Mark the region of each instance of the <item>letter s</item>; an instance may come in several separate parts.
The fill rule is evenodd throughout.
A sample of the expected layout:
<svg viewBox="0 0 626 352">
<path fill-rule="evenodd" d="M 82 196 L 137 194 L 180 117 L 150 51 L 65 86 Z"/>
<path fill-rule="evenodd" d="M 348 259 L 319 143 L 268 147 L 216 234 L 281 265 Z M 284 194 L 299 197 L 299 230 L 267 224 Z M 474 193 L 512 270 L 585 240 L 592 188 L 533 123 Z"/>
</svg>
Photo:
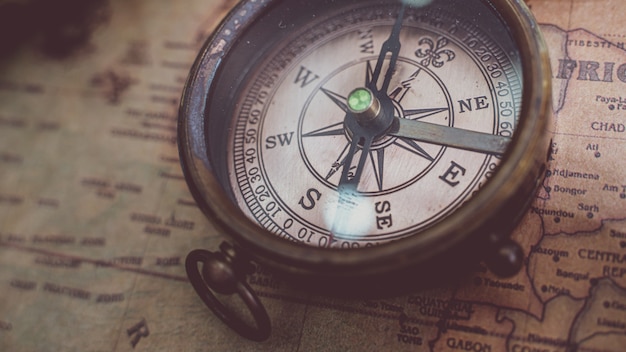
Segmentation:
<svg viewBox="0 0 626 352">
<path fill-rule="evenodd" d="M 308 210 L 312 210 L 316 205 L 316 201 L 320 200 L 322 195 L 317 189 L 311 188 L 307 190 L 306 196 L 306 200 L 305 201 L 305 196 L 301 197 L 301 198 L 298 203 L 298 204 L 302 206 L 303 209 Z"/>
</svg>

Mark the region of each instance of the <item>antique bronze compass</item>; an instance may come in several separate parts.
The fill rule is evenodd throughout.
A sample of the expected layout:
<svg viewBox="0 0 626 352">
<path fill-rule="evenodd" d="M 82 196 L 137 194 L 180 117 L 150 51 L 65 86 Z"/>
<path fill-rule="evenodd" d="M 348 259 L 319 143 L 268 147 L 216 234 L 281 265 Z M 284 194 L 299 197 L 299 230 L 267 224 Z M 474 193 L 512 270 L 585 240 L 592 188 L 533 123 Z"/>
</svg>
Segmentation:
<svg viewBox="0 0 626 352">
<path fill-rule="evenodd" d="M 543 174 L 549 146 L 546 130 L 549 118 L 550 76 L 547 52 L 530 12 L 520 0 L 244 0 L 233 9 L 203 48 L 191 72 L 182 99 L 179 124 L 179 147 L 185 178 L 198 205 L 217 228 L 233 240 L 216 253 L 198 249 L 190 253 L 185 264 L 191 283 L 208 307 L 242 335 L 259 341 L 269 336 L 269 319 L 262 305 L 245 281 L 253 262 L 273 269 L 294 283 L 333 294 L 352 295 L 389 293 L 460 275 L 481 259 L 496 275 L 513 275 L 523 264 L 523 251 L 508 237 L 534 196 Z M 248 324 L 220 302 L 216 295 L 238 293 L 250 310 L 257 324 Z"/>
</svg>

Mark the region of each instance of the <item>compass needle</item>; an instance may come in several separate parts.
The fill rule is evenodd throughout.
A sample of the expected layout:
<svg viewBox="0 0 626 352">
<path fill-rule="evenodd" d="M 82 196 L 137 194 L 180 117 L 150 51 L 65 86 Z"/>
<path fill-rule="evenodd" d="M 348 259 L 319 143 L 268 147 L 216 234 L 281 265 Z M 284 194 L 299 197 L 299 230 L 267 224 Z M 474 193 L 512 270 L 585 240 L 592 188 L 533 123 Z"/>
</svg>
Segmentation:
<svg viewBox="0 0 626 352">
<path fill-rule="evenodd" d="M 511 138 L 502 136 L 461 129 L 418 121 L 416 120 L 396 119 L 396 123 L 390 134 L 394 136 L 430 143 L 472 151 L 499 155 L 503 154 L 506 150 Z"/>
<path fill-rule="evenodd" d="M 404 19 L 405 5 L 403 4 L 400 8 L 390 34 L 386 41 L 382 45 L 373 74 L 369 82 L 368 88 L 374 92 L 378 93 L 383 92 L 387 92 L 390 82 L 397 60 L 401 45 L 399 37 L 403 19 Z M 388 54 L 391 54 L 389 65 L 387 69 L 381 89 L 377 88 L 379 78 L 385 61 Z"/>
<path fill-rule="evenodd" d="M 338 158 L 333 162 L 331 167 L 326 177 L 326 180 L 330 179 L 337 171 L 345 165 L 345 163 L 351 143 L 347 143 L 345 147 L 342 150 Z"/>
</svg>

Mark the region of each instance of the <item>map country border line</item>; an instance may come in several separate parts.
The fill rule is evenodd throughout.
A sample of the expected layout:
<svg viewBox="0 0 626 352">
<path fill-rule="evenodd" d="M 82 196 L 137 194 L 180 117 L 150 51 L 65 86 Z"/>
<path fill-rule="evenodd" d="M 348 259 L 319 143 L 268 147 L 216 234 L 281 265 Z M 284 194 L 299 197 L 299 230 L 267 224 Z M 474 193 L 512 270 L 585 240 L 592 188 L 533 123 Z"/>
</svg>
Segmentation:
<svg viewBox="0 0 626 352">
<path fill-rule="evenodd" d="M 573 137 L 577 137 L 592 138 L 596 139 L 613 140 L 626 141 L 626 133 L 624 138 L 619 137 L 599 136 L 583 134 L 568 133 L 564 133 L 551 131 L 549 132 L 551 133 L 556 136 L 556 135 Z"/>
<path fill-rule="evenodd" d="M 438 332 L 437 337 L 428 340 L 429 344 L 437 342 L 440 336 L 442 331 L 451 330 L 474 334 L 482 336 L 485 335 L 506 340 L 513 338 L 517 341 L 529 342 L 527 338 L 510 334 L 502 334 L 484 329 L 484 333 L 473 330 L 483 328 L 475 325 L 469 326 L 458 324 L 447 324 L 447 322 L 456 321 L 455 319 L 437 318 L 439 319 L 417 318 L 407 315 L 403 312 L 399 313 L 376 313 L 354 307 L 344 306 L 340 304 L 334 304 L 315 301 L 309 298 L 302 298 L 257 291 L 258 296 L 310 306 L 323 309 L 329 309 L 349 313 L 363 315 L 376 318 L 383 318 L 389 320 L 393 320 L 400 321 L 402 316 L 405 316 L 404 321 L 409 324 L 413 323 L 422 326 L 436 327 Z M 489 306 L 493 305 L 482 303 L 478 305 Z M 430 346 L 430 350 L 433 351 L 433 346 Z M 596 352 L 591 350 L 584 352 Z M 472 301 L 462 301 L 466 303 Z"/>
<path fill-rule="evenodd" d="M 507 307 L 483 301 L 471 300 L 462 300 L 462 301 L 480 306 L 489 307 L 495 309 L 494 320 L 495 323 L 502 323 L 504 320 L 512 322 L 513 327 L 510 333 L 505 335 L 491 332 L 488 332 L 488 335 L 493 337 L 504 338 L 508 342 L 513 341 L 530 343 L 529 342 L 537 343 L 536 341 L 532 341 L 528 336 L 522 337 L 514 334 L 517 329 L 516 321 L 507 317 L 500 317 L 500 314 L 507 311 L 521 313 L 531 317 L 542 323 L 545 321 L 546 315 L 546 306 L 552 301 L 562 296 L 566 296 L 575 301 L 587 301 L 591 297 L 576 298 L 569 294 L 558 294 L 560 295 L 555 295 L 544 302 L 540 300 L 543 305 L 541 315 L 537 316 L 526 310 L 519 308 Z M 587 348 L 578 350 L 580 352 L 596 352 L 597 350 Z M 568 341 L 567 347 L 579 346 L 577 344 L 571 343 Z M 456 289 L 451 298 L 455 300 L 456 293 Z M 531 281 L 533 293 L 536 294 L 534 286 Z M 438 337 L 432 340 L 435 342 L 441 337 L 437 336 Z M 603 350 L 597 352 L 608 352 Z M 605 280 L 605 277 L 600 278 Z"/>
<path fill-rule="evenodd" d="M 598 289 L 601 280 L 607 282 L 617 288 L 622 293 L 626 293 L 626 288 L 622 287 L 609 277 L 603 277 L 602 279 L 598 279 L 593 283 L 589 289 L 589 295 L 584 298 L 584 304 L 574 318 L 568 332 L 568 343 L 574 343 L 570 342 L 575 338 L 575 334 L 580 327 L 580 323 L 581 317 L 588 313 L 592 308 L 593 302 L 591 300 L 595 295 L 594 291 Z M 596 331 L 581 339 L 577 342 L 573 342 L 579 346 L 587 341 L 591 340 L 599 336 L 624 335 L 626 336 L 626 330 L 620 333 L 615 331 Z M 572 299 L 571 295 L 567 295 Z"/>
<path fill-rule="evenodd" d="M 566 296 L 573 300 L 583 300 L 588 301 L 593 295 L 591 291 L 596 287 L 601 280 L 606 280 L 619 289 L 626 292 L 626 287 L 609 276 L 597 276 L 589 278 L 589 295 L 582 297 L 576 297 L 570 293 L 562 293 L 556 294 L 545 301 L 541 300 L 541 296 L 540 296 L 532 276 L 527 270 L 530 270 L 528 265 L 526 265 L 526 276 L 528 277 L 533 294 L 537 297 L 544 307 L 541 317 L 535 316 L 538 320 L 543 321 L 545 317 L 545 306 L 551 301 L 561 296 Z M 573 232 L 566 232 L 562 231 L 553 234 L 545 233 L 544 223 L 545 219 L 541 215 L 537 214 L 539 216 L 543 233 L 535 245 L 538 246 L 547 238 L 559 236 L 565 236 L 569 238 L 577 236 L 588 236 L 597 235 L 605 227 L 607 222 L 622 222 L 626 221 L 626 218 L 612 218 L 600 219 L 600 225 L 593 229 Z M 508 309 L 510 310 L 519 311 L 534 316 L 530 312 L 518 309 Z M 530 260 L 531 252 L 526 257 L 526 261 Z"/>
<path fill-rule="evenodd" d="M 571 342 L 574 337 L 574 333 L 579 327 L 581 317 L 590 310 L 591 301 L 594 296 L 593 292 L 598 286 L 601 281 L 606 281 L 620 290 L 626 292 L 626 287 L 622 287 L 617 281 L 608 276 L 590 277 L 589 282 L 590 286 L 588 291 L 588 295 L 581 297 L 576 297 L 569 293 L 562 293 L 556 294 L 543 302 L 537 290 L 534 280 L 529 271 L 530 267 L 526 265 L 525 275 L 528 277 L 533 295 L 539 299 L 543 306 L 540 318 L 528 312 L 520 309 L 513 309 L 535 317 L 540 322 L 544 322 L 546 315 L 546 307 L 551 301 L 563 296 L 575 301 L 583 301 L 584 303 L 580 310 L 576 314 L 568 330 L 567 342 L 571 347 L 576 347 L 578 351 L 595 351 L 592 349 L 582 349 L 580 345 L 598 336 L 609 335 L 613 335 L 616 333 L 594 333 L 576 342 Z M 541 215 L 537 214 L 540 220 L 542 234 L 534 246 L 538 246 L 543 242 L 546 237 L 561 236 L 572 237 L 582 235 L 589 235 L 600 232 L 606 225 L 607 222 L 617 222 L 626 221 L 626 218 L 615 218 L 601 219 L 599 226 L 593 229 L 584 231 L 577 231 L 570 233 L 562 231 L 554 234 L 547 234 L 545 231 L 545 218 Z M 524 261 L 529 262 L 531 253 L 530 252 Z M 515 322 L 512 320 L 514 324 L 514 332 L 515 330 Z M 498 309 L 499 316 L 501 309 Z"/>
<path fill-rule="evenodd" d="M 555 295 L 544 302 L 542 300 L 543 306 L 541 316 L 536 316 L 529 312 L 522 309 L 505 307 L 494 304 L 481 301 L 469 300 L 463 300 L 463 302 L 471 303 L 476 305 L 494 308 L 496 311 L 493 318 L 495 323 L 501 323 L 506 320 L 512 323 L 513 327 L 509 334 L 499 334 L 491 331 L 487 331 L 488 336 L 505 339 L 508 346 L 511 341 L 528 343 L 532 343 L 554 347 L 552 344 L 538 341 L 532 339 L 527 335 L 516 335 L 517 325 L 517 321 L 505 316 L 501 318 L 500 314 L 507 311 L 522 313 L 534 318 L 542 324 L 546 318 L 546 306 L 552 301 L 557 299 L 563 295 L 575 301 L 582 301 L 585 303 L 577 313 L 568 330 L 568 337 L 562 339 L 567 342 L 559 347 L 576 348 L 576 352 L 611 352 L 611 350 L 597 349 L 586 347 L 580 347 L 581 344 L 599 335 L 615 335 L 615 333 L 592 334 L 577 342 L 571 342 L 571 338 L 572 333 L 577 327 L 579 322 L 579 318 L 582 314 L 586 313 L 592 294 L 589 295 L 581 298 L 577 298 L 569 294 L 561 294 Z M 613 280 L 607 277 L 594 278 L 599 282 L 601 280 L 606 280 L 613 284 L 621 290 L 626 290 L 620 286 Z M 440 330 L 437 336 L 428 342 L 437 343 L 441 337 L 441 332 Z M 456 292 L 452 296 L 452 300 L 456 296 Z M 441 330 L 440 324 L 436 323 L 439 329 Z M 548 338 L 559 339 L 559 337 L 550 337 Z M 591 290 L 598 285 L 592 285 Z M 442 318 L 439 322 L 447 320 Z M 534 292 L 534 285 L 531 284 Z"/>
<path fill-rule="evenodd" d="M 589 278 L 590 288 L 589 295 L 582 297 L 576 297 L 568 293 L 562 293 L 556 294 L 547 300 L 543 301 L 538 291 L 532 276 L 529 271 L 530 269 L 527 263 L 524 271 L 528 279 L 534 295 L 544 306 L 541 317 L 536 316 L 530 312 L 515 308 L 510 310 L 519 311 L 535 317 L 542 322 L 545 316 L 545 306 L 552 300 L 561 296 L 566 296 L 573 300 L 587 300 L 592 296 L 591 291 L 596 284 L 601 280 L 607 280 L 620 289 L 626 291 L 626 286 L 623 286 L 611 277 L 607 276 L 598 276 Z M 569 238 L 576 236 L 592 235 L 598 233 L 605 227 L 607 222 L 622 222 L 626 221 L 626 218 L 600 218 L 600 225 L 590 230 L 584 230 L 572 232 L 567 232 L 561 231 L 557 233 L 546 233 L 544 221 L 545 221 L 544 216 L 536 214 L 539 218 L 541 223 L 541 229 L 542 233 L 538 240 L 534 246 L 538 246 L 547 238 L 559 236 L 565 236 Z M 530 260 L 531 252 L 526 256 L 525 261 L 526 263 Z"/>
<path fill-rule="evenodd" d="M 512 341 L 527 343 L 536 343 L 541 345 L 552 346 L 551 344 L 539 342 L 531 339 L 526 335 L 515 335 L 516 327 L 515 322 L 512 323 L 514 327 L 509 334 L 498 333 L 491 331 L 485 329 L 484 334 L 478 331 L 471 330 L 482 327 L 475 325 L 472 326 L 459 324 L 451 325 L 446 322 L 457 321 L 453 319 L 440 318 L 435 320 L 416 318 L 404 314 L 406 323 L 414 323 L 423 326 L 433 326 L 437 328 L 437 336 L 428 340 L 429 344 L 430 350 L 434 350 L 434 345 L 440 340 L 442 331 L 451 330 L 474 334 L 482 336 L 484 335 L 505 340 L 507 344 Z M 399 320 L 404 313 L 388 314 L 371 312 L 358 308 L 320 302 L 305 298 L 294 297 L 257 291 L 258 296 L 273 299 L 311 306 L 324 309 L 328 309 L 378 318 L 382 318 L 390 320 Z M 473 303 L 479 306 L 483 306 L 495 308 L 496 312 L 494 316 L 494 321 L 500 323 L 498 316 L 502 310 L 517 311 L 523 313 L 528 313 L 523 310 L 511 308 L 504 308 L 493 304 L 477 301 L 463 300 L 463 302 Z M 566 347 L 577 347 L 579 352 L 610 352 L 607 350 L 599 350 L 587 347 L 581 347 L 580 343 L 572 343 L 568 342 Z M 577 299 L 568 295 L 571 299 L 588 301 L 589 297 Z M 541 318 L 537 317 L 538 321 L 543 321 L 545 317 L 545 313 Z M 546 301 L 546 303 L 559 297 L 555 296 Z M 512 320 L 508 318 L 501 318 L 504 320 Z"/>
<path fill-rule="evenodd" d="M 599 217 L 599 225 L 590 229 L 571 232 L 561 231 L 553 233 L 546 233 L 544 222 L 544 216 L 552 216 L 550 215 L 534 214 L 540 217 L 541 221 L 542 233 L 540 237 L 535 246 L 539 245 L 546 237 L 565 236 L 570 237 L 584 235 L 590 235 L 601 231 L 604 226 L 609 222 L 626 222 L 626 217 L 608 218 Z M 530 252 L 527 257 L 530 258 Z M 544 198 L 540 200 L 545 201 Z M 529 210 L 530 213 L 533 210 Z M 626 287 L 622 288 L 626 289 Z"/>
<path fill-rule="evenodd" d="M 518 308 L 500 306 L 495 304 L 482 301 L 472 300 L 463 300 L 461 301 L 481 306 L 491 307 L 496 309 L 495 321 L 498 322 L 498 317 L 502 311 L 510 311 L 519 312 L 532 317 L 540 322 L 544 322 L 546 315 L 546 307 L 550 302 L 563 296 L 575 301 L 582 301 L 585 303 L 577 313 L 568 331 L 567 343 L 569 347 L 575 347 L 582 352 L 594 352 L 599 350 L 588 348 L 580 347 L 581 344 L 597 336 L 606 335 L 613 335 L 613 333 L 592 334 L 577 342 L 571 342 L 573 331 L 578 328 L 580 316 L 589 310 L 590 301 L 593 297 L 592 291 L 597 287 L 601 280 L 605 280 L 618 289 L 622 291 L 626 292 L 626 288 L 611 277 L 605 276 L 589 277 L 590 285 L 589 294 L 582 297 L 576 297 L 569 293 L 563 293 L 557 294 L 544 301 L 538 293 L 537 288 L 531 274 L 528 271 L 530 266 L 526 265 L 525 274 L 528 277 L 532 293 L 543 305 L 540 317 L 528 311 Z M 571 237 L 581 235 L 588 235 L 596 233 L 603 229 L 607 222 L 619 222 L 626 221 L 626 218 L 609 218 L 600 220 L 600 225 L 591 230 L 577 231 L 571 233 L 565 232 L 561 232 L 554 234 L 545 234 L 544 217 L 538 214 L 541 224 L 542 234 L 536 243 L 537 247 L 546 237 L 561 236 Z M 502 319 L 511 321 L 515 327 L 505 339 L 526 342 L 531 342 L 529 339 L 513 335 L 516 329 L 515 321 L 508 318 L 502 318 Z M 452 294 L 452 299 L 456 299 L 458 288 Z M 430 341 L 433 342 L 438 342 L 439 336 Z M 526 263 L 530 258 L 531 253 L 525 258 Z M 498 334 L 490 334 L 490 336 L 498 336 Z"/>
</svg>

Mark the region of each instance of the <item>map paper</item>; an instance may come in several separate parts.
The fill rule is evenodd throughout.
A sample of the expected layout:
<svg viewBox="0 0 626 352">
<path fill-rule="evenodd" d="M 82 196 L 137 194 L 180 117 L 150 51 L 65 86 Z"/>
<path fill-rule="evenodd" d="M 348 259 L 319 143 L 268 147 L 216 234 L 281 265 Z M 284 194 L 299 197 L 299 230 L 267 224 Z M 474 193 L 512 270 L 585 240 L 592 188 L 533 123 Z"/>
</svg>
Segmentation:
<svg viewBox="0 0 626 352">
<path fill-rule="evenodd" d="M 189 283 L 184 270 L 184 257 L 195 248 L 215 250 L 225 238 L 212 227 L 195 204 L 182 175 L 176 143 L 177 106 L 187 74 L 204 40 L 236 2 L 223 0 L 135 1 L 98 1 L 98 18 L 84 44 L 62 55 L 51 55 L 37 37 L 0 56 L 0 351 L 337 351 L 620 352 L 626 350 L 626 107 L 626 14 L 622 0 L 528 0 L 550 49 L 553 77 L 553 144 L 547 174 L 539 194 L 513 236 L 523 247 L 527 256 L 521 273 L 507 280 L 480 269 L 448 288 L 417 291 L 405 296 L 369 300 L 339 299 L 297 291 L 262 267 L 248 279 L 268 310 L 272 323 L 272 336 L 263 343 L 248 341 L 230 330 L 204 306 Z"/>
</svg>

